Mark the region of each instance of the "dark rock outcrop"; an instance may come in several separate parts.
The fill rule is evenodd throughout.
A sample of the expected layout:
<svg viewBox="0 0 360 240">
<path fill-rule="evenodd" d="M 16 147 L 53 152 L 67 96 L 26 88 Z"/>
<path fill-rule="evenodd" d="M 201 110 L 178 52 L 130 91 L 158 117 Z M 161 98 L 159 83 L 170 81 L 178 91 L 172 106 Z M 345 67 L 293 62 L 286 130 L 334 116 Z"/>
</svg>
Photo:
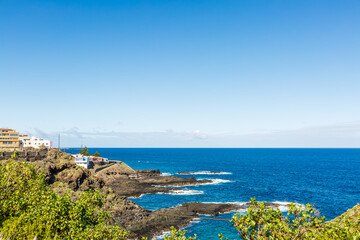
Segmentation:
<svg viewBox="0 0 360 240">
<path fill-rule="evenodd" d="M 95 169 L 85 169 L 76 165 L 72 156 L 52 148 L 48 153 L 45 159 L 34 161 L 33 164 L 41 171 L 45 173 L 46 180 L 54 190 L 60 194 L 68 193 L 71 189 L 71 197 L 76 199 L 81 192 L 91 189 L 98 188 L 104 196 L 104 201 L 103 208 L 112 214 L 112 218 L 108 224 L 118 224 L 123 228 L 131 232 L 132 239 L 140 239 L 144 236 L 151 237 L 164 231 L 168 230 L 172 226 L 179 228 L 186 226 L 195 218 L 199 218 L 201 214 L 212 215 L 217 215 L 222 213 L 241 209 L 247 207 L 233 204 L 216 204 L 194 203 L 185 203 L 179 206 L 152 211 L 143 208 L 132 201 L 127 199 L 127 197 L 150 193 L 168 193 L 179 189 L 168 186 L 178 186 L 204 184 L 211 182 L 210 180 L 197 180 L 194 178 L 184 178 L 173 176 L 161 176 L 160 170 L 134 170 L 124 163 L 119 162 Z M 277 205 L 267 205 L 275 207 Z"/>
</svg>

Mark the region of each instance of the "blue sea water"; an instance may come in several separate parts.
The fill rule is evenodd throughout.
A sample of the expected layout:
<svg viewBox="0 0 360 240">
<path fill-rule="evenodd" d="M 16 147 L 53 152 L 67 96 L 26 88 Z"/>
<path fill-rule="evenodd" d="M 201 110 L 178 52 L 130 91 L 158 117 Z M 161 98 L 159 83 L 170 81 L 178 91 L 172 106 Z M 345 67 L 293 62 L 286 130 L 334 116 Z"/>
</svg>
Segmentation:
<svg viewBox="0 0 360 240">
<path fill-rule="evenodd" d="M 182 177 L 194 177 L 198 179 L 215 179 L 228 180 L 218 184 L 210 185 L 188 186 L 180 189 L 194 190 L 198 193 L 203 192 L 203 194 L 185 195 L 149 194 L 132 200 L 145 208 L 152 210 L 168 207 L 172 207 L 185 202 L 248 202 L 252 196 L 261 201 L 272 202 L 276 201 L 285 202 L 297 202 L 302 204 L 311 203 L 328 219 L 334 218 L 360 202 L 360 149 L 207 149 L 184 149 L 178 148 L 174 149 L 148 148 L 97 148 L 88 150 L 92 153 L 98 150 L 103 156 L 113 160 L 121 160 L 135 169 L 159 169 L 162 173 L 173 174 L 184 171 L 208 171 L 227 172 L 232 174 L 216 175 L 191 175 Z M 193 222 L 187 229 L 189 235 L 197 234 L 200 239 L 219 239 L 217 234 L 222 233 L 230 239 L 239 239 L 237 233 L 230 227 L 230 223 L 223 221 L 214 221 L 201 219 Z M 232 213 L 217 216 L 217 218 L 231 219 Z M 77 153 L 80 149 L 67 149 L 71 153 Z"/>
</svg>

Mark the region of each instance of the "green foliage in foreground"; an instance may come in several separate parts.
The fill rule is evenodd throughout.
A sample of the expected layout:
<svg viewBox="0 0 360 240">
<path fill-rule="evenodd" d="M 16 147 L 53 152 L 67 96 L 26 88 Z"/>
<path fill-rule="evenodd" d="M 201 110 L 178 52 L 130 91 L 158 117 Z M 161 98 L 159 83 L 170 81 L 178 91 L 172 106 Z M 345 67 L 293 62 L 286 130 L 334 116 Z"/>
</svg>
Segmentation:
<svg viewBox="0 0 360 240">
<path fill-rule="evenodd" d="M 86 192 L 82 193 L 78 200 L 74 201 L 67 195 L 60 196 L 47 186 L 44 180 L 44 175 L 37 172 L 33 166 L 24 162 L 9 161 L 0 165 L 0 230 L 1 236 L 5 239 L 45 239 L 125 239 L 128 233 L 117 226 L 108 226 L 106 223 L 110 216 L 105 212 L 101 210 L 103 196 L 97 192 Z"/>
<path fill-rule="evenodd" d="M 238 214 L 233 217 L 232 222 L 233 225 L 243 239 L 250 240 L 281 239 L 354 239 L 360 239 L 360 218 L 356 219 L 344 219 L 341 223 L 325 222 L 325 217 L 318 217 L 314 215 L 315 210 L 311 205 L 301 206 L 295 204 L 291 204 L 286 218 L 280 211 L 265 207 L 265 204 L 261 202 L 256 202 L 254 197 L 251 201 L 246 215 L 241 216 Z"/>
<path fill-rule="evenodd" d="M 125 239 L 128 233 L 117 226 L 109 226 L 105 223 L 111 217 L 101 209 L 103 197 L 99 192 L 85 192 L 81 194 L 78 200 L 74 201 L 67 195 L 60 196 L 46 185 L 43 174 L 39 174 L 32 165 L 11 160 L 0 164 L 0 239 L 80 239 Z M 316 217 L 314 208 L 309 204 L 303 206 L 291 204 L 286 216 L 278 210 L 266 208 L 264 203 L 252 199 L 245 215 L 235 215 L 230 222 L 242 239 L 249 240 L 282 239 L 345 239 L 360 240 L 360 204 L 341 216 L 327 223 L 324 217 Z M 192 237 L 185 237 L 186 231 L 177 230 L 171 227 L 170 236 L 166 236 L 164 240 L 197 240 L 196 235 Z M 224 235 L 219 234 L 220 239 L 224 239 Z"/>
<path fill-rule="evenodd" d="M 18 155 L 18 151 L 15 150 L 11 156 L 11 159 L 17 159 Z"/>
<path fill-rule="evenodd" d="M 337 240 L 341 239 L 356 240 L 360 239 L 360 214 L 349 210 L 350 216 L 344 214 L 331 222 L 326 222 L 324 217 L 319 217 L 315 216 L 315 209 L 309 204 L 302 206 L 295 204 L 290 204 L 287 216 L 278 210 L 266 208 L 264 202 L 256 202 L 254 197 L 249 204 L 249 207 L 245 215 L 235 214 L 231 221 L 233 226 L 238 232 L 241 238 L 245 240 L 266 240 L 270 239 L 293 240 L 297 239 L 314 240 Z M 185 236 L 185 231 L 178 231 L 172 227 L 170 236 L 164 238 L 167 240 L 192 240 L 197 239 L 196 236 L 187 238 Z M 227 239 L 221 233 L 219 235 L 220 240 Z M 358 205 L 353 208 L 360 211 L 360 206 Z"/>
<path fill-rule="evenodd" d="M 187 238 L 185 237 L 186 231 L 187 230 L 180 231 L 182 230 L 177 230 L 173 227 L 171 227 L 170 236 L 165 236 L 164 240 L 197 240 L 196 233 L 193 237 L 189 237 Z"/>
</svg>

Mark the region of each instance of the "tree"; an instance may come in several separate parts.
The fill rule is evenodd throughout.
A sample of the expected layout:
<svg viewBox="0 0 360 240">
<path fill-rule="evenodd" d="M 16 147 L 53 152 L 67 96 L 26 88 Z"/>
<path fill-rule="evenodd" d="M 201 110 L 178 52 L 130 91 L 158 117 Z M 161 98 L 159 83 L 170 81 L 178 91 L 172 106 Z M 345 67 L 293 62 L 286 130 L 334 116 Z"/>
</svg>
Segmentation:
<svg viewBox="0 0 360 240">
<path fill-rule="evenodd" d="M 87 147 L 85 145 L 85 148 L 81 148 L 80 150 L 80 154 L 84 155 L 85 156 L 90 156 L 89 152 Z"/>
<path fill-rule="evenodd" d="M 99 152 L 97 151 L 91 156 L 100 157 L 101 156 Z"/>
<path fill-rule="evenodd" d="M 110 215 L 102 210 L 102 205 L 104 196 L 96 191 L 83 192 L 80 196 L 78 200 L 74 201 L 67 195 L 60 196 L 53 191 L 45 182 L 45 175 L 37 172 L 33 166 L 25 162 L 20 163 L 13 160 L 0 164 L 0 234 L 2 239 L 71 239 L 125 239 L 128 233 L 117 226 L 108 226 L 106 222 L 110 219 Z"/>
</svg>

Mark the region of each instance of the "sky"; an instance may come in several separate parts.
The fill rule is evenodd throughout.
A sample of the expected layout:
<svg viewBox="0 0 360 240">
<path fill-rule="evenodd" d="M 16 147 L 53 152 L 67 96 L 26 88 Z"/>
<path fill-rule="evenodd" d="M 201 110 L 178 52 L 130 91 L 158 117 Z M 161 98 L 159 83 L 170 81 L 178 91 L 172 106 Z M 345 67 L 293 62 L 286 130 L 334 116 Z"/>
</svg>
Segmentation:
<svg viewBox="0 0 360 240">
<path fill-rule="evenodd" d="M 241 0 L 126 0 L 49 0 L 45 1 L 23 0 L 0 0 L 0 127 L 14 128 L 23 133 L 51 139 L 56 146 L 59 133 L 63 147 L 77 147 L 84 145 L 91 147 L 360 147 L 360 0 L 335 1 L 331 0 L 261 0 L 255 1 Z"/>
</svg>

